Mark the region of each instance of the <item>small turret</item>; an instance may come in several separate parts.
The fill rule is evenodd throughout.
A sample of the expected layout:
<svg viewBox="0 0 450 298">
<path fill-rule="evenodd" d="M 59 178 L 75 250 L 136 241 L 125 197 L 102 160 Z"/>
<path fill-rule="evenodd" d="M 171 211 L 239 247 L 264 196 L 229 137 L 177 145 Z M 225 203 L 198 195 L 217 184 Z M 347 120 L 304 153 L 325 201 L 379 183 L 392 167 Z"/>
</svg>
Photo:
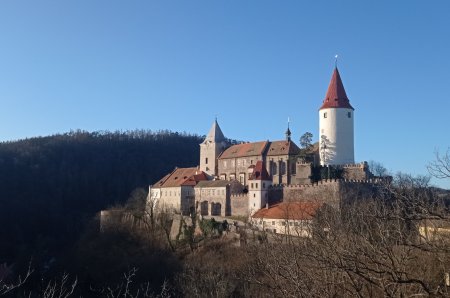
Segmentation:
<svg viewBox="0 0 450 298">
<path fill-rule="evenodd" d="M 268 198 L 269 188 L 272 184 L 272 177 L 268 173 L 263 161 L 257 161 L 251 176 L 249 180 L 249 193 L 248 191 L 249 199 L 249 204 L 248 204 L 250 216 L 260 209 L 265 207 L 269 202 Z"/>
<path fill-rule="evenodd" d="M 288 119 L 288 125 L 287 129 L 285 133 L 286 137 L 286 141 L 290 142 L 291 140 L 291 133 L 289 125 L 290 124 Z"/>
</svg>

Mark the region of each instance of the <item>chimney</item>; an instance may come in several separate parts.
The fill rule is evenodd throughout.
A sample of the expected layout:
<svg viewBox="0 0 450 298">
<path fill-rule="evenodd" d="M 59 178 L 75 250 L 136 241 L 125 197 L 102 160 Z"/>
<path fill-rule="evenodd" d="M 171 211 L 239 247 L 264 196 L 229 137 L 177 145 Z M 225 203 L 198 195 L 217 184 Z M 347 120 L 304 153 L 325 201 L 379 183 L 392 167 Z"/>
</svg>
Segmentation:
<svg viewBox="0 0 450 298">
<path fill-rule="evenodd" d="M 266 203 L 266 209 L 269 209 L 269 205 L 270 204 Z"/>
</svg>

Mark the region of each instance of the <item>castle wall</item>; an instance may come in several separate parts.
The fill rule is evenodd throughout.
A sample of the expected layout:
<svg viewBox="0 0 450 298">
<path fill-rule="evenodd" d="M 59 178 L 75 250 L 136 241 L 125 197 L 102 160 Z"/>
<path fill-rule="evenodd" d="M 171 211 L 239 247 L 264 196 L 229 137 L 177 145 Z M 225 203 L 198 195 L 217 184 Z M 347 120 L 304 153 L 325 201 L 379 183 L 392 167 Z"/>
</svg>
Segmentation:
<svg viewBox="0 0 450 298">
<path fill-rule="evenodd" d="M 248 180 L 250 177 L 251 173 L 249 173 L 248 168 L 251 165 L 255 165 L 258 160 L 263 160 L 263 157 L 260 155 L 254 155 L 256 156 L 251 156 L 235 158 L 219 159 L 218 164 L 218 174 L 220 179 L 225 180 L 237 180 L 244 185 L 248 185 Z"/>
<path fill-rule="evenodd" d="M 196 209 L 199 214 L 204 215 L 212 215 L 229 216 L 231 213 L 229 201 L 230 194 L 230 190 L 229 186 L 224 186 L 222 187 L 195 187 L 195 195 Z"/>
<path fill-rule="evenodd" d="M 231 215 L 234 216 L 248 216 L 249 205 L 248 195 L 246 194 L 240 194 L 236 195 L 232 195 L 230 198 L 231 204 Z"/>
<path fill-rule="evenodd" d="M 349 180 L 366 180 L 371 178 L 371 174 L 369 170 L 368 164 L 365 161 L 361 163 L 348 165 L 344 165 L 343 168 L 343 178 Z"/>
<path fill-rule="evenodd" d="M 296 163 L 296 172 L 295 176 L 292 180 L 292 184 L 302 185 L 305 184 L 309 184 L 311 183 L 312 169 L 312 164 L 309 162 L 300 162 L 300 161 Z"/>
<path fill-rule="evenodd" d="M 276 186 L 272 187 L 269 191 L 269 196 L 280 201 L 290 202 L 295 201 L 307 201 L 326 202 L 332 205 L 338 204 L 341 197 L 341 183 L 338 179 L 338 181 L 322 181 L 318 183 L 312 184 L 299 185 L 281 186 Z"/>
<path fill-rule="evenodd" d="M 266 161 L 266 168 L 271 176 L 272 176 L 272 180 L 274 184 L 288 184 L 292 183 L 292 179 L 295 174 L 296 169 L 295 166 L 295 161 L 288 155 L 279 155 L 273 156 L 267 156 Z"/>
</svg>

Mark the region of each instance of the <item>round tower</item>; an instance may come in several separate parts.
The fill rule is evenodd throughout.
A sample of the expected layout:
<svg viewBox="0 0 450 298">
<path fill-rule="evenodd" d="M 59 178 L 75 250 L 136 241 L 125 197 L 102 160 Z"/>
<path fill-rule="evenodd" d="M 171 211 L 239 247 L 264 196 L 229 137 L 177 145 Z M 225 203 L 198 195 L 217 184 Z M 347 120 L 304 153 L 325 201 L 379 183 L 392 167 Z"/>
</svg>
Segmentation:
<svg viewBox="0 0 450 298">
<path fill-rule="evenodd" d="M 322 105 L 319 110 L 319 147 L 320 161 L 321 165 L 341 165 L 354 163 L 354 109 L 351 105 L 347 96 L 337 67 L 335 67 L 325 98 Z"/>
</svg>

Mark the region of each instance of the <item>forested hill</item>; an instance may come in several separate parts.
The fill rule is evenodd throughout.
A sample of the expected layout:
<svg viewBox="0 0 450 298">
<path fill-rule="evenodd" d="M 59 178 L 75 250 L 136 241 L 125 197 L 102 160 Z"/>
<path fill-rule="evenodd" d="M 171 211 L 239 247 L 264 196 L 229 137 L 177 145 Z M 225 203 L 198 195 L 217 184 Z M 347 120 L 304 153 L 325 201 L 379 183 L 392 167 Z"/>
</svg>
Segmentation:
<svg viewBox="0 0 450 298">
<path fill-rule="evenodd" d="M 124 202 L 128 197 L 131 191 L 137 187 L 146 187 L 160 178 L 175 167 L 193 166 L 198 165 L 200 136 L 161 131 L 157 132 L 138 130 L 123 132 L 96 132 L 92 133 L 81 131 L 9 142 L 0 143 L 0 243 L 0 263 L 4 260 L 16 257 L 19 253 L 25 255 L 31 253 L 61 246 L 75 238 L 82 227 L 83 220 L 89 219 L 98 211 L 114 204 Z"/>
</svg>

